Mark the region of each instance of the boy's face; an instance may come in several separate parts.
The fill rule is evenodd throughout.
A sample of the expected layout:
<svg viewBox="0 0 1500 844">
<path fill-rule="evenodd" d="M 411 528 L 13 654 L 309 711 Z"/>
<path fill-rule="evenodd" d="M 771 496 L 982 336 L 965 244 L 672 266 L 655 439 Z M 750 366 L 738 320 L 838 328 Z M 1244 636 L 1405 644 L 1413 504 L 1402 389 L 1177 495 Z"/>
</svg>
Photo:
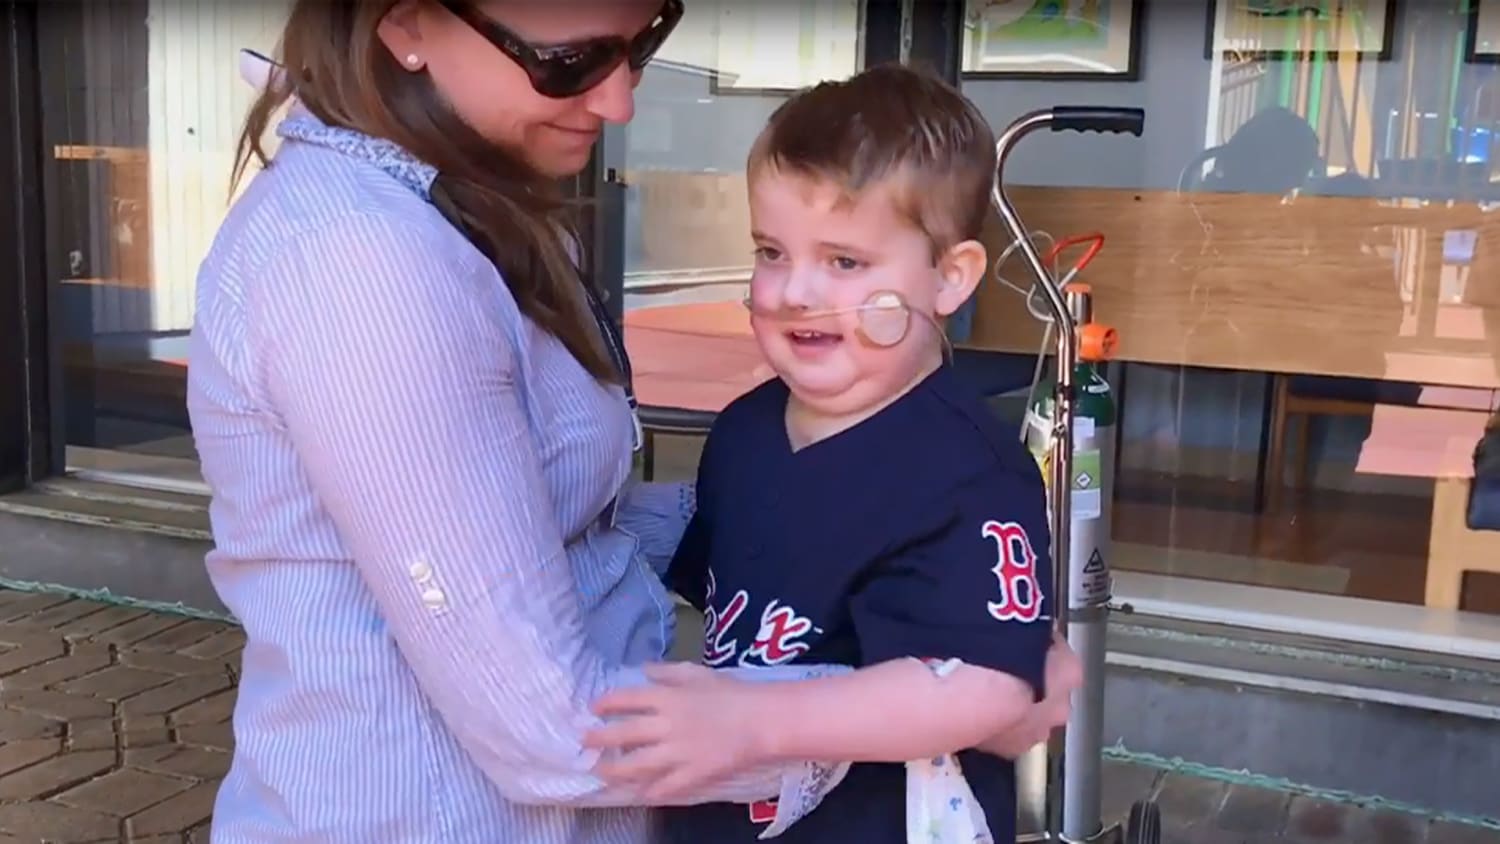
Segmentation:
<svg viewBox="0 0 1500 844">
<path fill-rule="evenodd" d="M 986 268 L 985 248 L 973 240 L 957 245 L 935 263 L 930 237 L 899 213 L 890 184 L 874 184 L 850 202 L 835 184 L 766 168 L 752 176 L 749 194 L 756 263 L 750 284 L 753 329 L 763 354 L 801 403 L 818 412 L 840 416 L 878 409 L 938 363 L 942 351 L 939 328 L 922 315 L 938 320 L 952 313 L 969 296 Z M 904 336 L 893 345 L 878 345 L 860 329 L 892 321 L 890 313 L 851 310 L 868 303 L 884 291 L 898 294 L 912 312 Z M 839 314 L 820 313 L 839 309 L 851 309 Z"/>
</svg>

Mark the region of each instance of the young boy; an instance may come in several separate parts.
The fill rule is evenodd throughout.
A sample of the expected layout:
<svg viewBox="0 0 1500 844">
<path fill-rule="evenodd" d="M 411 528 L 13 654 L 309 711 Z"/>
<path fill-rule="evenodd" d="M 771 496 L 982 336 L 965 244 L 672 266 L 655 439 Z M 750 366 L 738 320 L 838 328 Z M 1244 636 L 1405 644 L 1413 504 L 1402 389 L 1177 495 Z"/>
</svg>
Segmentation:
<svg viewBox="0 0 1500 844">
<path fill-rule="evenodd" d="M 955 752 L 996 842 L 1015 840 L 1013 763 L 974 747 L 1013 753 L 995 740 L 1029 713 L 1041 696 L 1052 630 L 1045 492 L 1036 462 L 946 366 L 940 321 L 968 299 L 988 269 L 986 250 L 979 240 L 995 166 L 993 134 L 972 104 L 941 80 L 898 66 L 884 66 L 803 92 L 779 108 L 751 150 L 747 171 L 756 253 L 749 303 L 756 340 L 778 377 L 736 400 L 720 415 L 705 444 L 698 481 L 698 510 L 668 572 L 670 585 L 707 615 L 703 660 L 711 667 L 836 663 L 860 667 L 845 676 L 786 683 L 749 683 L 678 676 L 657 693 L 630 743 L 637 752 L 666 754 L 673 740 L 701 753 L 856 762 L 823 803 L 780 836 L 785 842 L 906 842 L 906 761 Z M 667 841 L 723 844 L 755 841 L 775 814 L 771 805 L 711 804 L 665 810 Z"/>
</svg>

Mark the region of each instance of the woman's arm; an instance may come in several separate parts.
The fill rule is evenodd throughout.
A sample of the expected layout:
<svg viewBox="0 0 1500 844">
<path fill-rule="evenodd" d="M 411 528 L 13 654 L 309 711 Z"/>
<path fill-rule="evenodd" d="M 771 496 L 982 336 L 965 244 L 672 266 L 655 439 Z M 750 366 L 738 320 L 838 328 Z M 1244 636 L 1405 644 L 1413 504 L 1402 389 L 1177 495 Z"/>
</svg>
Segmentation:
<svg viewBox="0 0 1500 844">
<path fill-rule="evenodd" d="M 686 482 L 668 483 L 637 482 L 628 484 L 622 492 L 617 514 L 617 525 L 638 538 L 641 552 L 659 577 L 665 578 L 667 568 L 696 507 L 695 485 Z"/>
<path fill-rule="evenodd" d="M 581 733 L 596 722 L 587 705 L 602 693 L 641 682 L 639 671 L 606 664 L 588 644 L 578 595 L 520 399 L 503 314 L 514 309 L 474 250 L 446 231 L 372 213 L 352 215 L 290 239 L 264 272 L 247 310 L 260 388 L 295 445 L 303 471 L 334 522 L 395 641 L 428 698 L 472 758 L 507 798 L 523 803 L 627 806 L 641 801 L 626 789 L 606 787 L 592 771 L 599 754 L 582 746 Z M 684 802 L 765 799 L 793 787 L 809 766 L 794 764 L 700 790 Z"/>
</svg>

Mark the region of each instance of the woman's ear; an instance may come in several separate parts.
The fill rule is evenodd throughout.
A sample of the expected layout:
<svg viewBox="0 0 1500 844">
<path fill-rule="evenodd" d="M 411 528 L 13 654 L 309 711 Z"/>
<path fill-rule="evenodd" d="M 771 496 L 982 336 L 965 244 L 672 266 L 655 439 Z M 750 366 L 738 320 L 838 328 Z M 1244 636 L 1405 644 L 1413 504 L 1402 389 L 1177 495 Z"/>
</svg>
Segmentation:
<svg viewBox="0 0 1500 844">
<path fill-rule="evenodd" d="M 988 268 L 987 250 L 979 240 L 968 240 L 959 243 L 948 249 L 941 257 L 938 263 L 938 271 L 941 282 L 935 305 L 938 316 L 948 316 L 954 313 L 970 298 L 985 275 Z"/>
<path fill-rule="evenodd" d="M 378 36 L 397 63 L 409 71 L 421 70 L 425 65 L 423 29 L 424 5 L 416 0 L 398 0 L 378 23 Z"/>
</svg>

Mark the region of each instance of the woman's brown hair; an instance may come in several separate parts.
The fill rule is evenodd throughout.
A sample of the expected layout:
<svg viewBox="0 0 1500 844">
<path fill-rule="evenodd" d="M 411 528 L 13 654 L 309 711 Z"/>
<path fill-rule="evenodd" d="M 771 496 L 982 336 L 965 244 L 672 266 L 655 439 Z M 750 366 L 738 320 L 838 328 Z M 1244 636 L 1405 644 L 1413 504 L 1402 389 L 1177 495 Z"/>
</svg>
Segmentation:
<svg viewBox="0 0 1500 844">
<path fill-rule="evenodd" d="M 277 58 L 285 72 L 276 75 L 250 108 L 239 142 L 231 183 L 238 184 L 252 158 L 263 166 L 270 166 L 263 142 L 273 116 L 292 97 L 323 122 L 389 140 L 439 171 L 432 195 L 462 227 L 476 247 L 496 265 L 522 313 L 559 340 L 595 379 L 617 382 L 621 376 L 606 352 L 587 304 L 582 281 L 566 242 L 577 231 L 572 209 L 556 182 L 538 174 L 518 157 L 487 141 L 453 112 L 425 74 L 403 70 L 377 35 L 378 25 L 397 0 L 296 0 L 280 41 Z"/>
</svg>

